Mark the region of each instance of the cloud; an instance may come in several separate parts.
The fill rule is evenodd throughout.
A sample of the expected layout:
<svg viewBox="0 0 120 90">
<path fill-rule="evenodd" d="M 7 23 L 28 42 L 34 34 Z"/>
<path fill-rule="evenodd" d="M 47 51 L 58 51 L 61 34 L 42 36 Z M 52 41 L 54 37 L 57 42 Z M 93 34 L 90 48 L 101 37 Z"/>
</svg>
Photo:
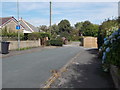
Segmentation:
<svg viewBox="0 0 120 90">
<path fill-rule="evenodd" d="M 100 24 L 102 21 L 108 18 L 114 16 L 115 18 L 118 14 L 117 6 L 118 4 L 113 2 L 111 3 L 101 3 L 84 2 L 67 2 L 53 2 L 52 5 L 52 24 L 57 23 L 58 23 L 63 19 L 68 19 L 71 23 L 73 25 L 77 22 L 88 20 L 92 21 L 94 23 Z M 26 3 L 22 2 L 20 4 L 20 17 L 22 17 L 27 21 L 36 26 L 43 25 L 49 25 L 49 3 L 47 2 L 24 2 Z M 13 3 L 4 3 L 4 8 L 3 15 L 7 16 L 11 15 L 15 16 L 17 15 L 16 10 L 16 4 L 15 2 Z"/>
<path fill-rule="evenodd" d="M 34 18 L 30 19 L 25 19 L 25 20 L 35 26 L 45 25 L 49 26 L 49 20 L 45 18 Z"/>
<path fill-rule="evenodd" d="M 41 2 L 37 3 L 37 2 L 30 3 L 32 2 L 23 2 L 19 3 L 19 5 L 21 9 L 21 10 L 25 11 L 29 12 L 27 11 L 38 10 L 42 10 L 48 8 L 49 8 L 49 3 Z"/>
</svg>

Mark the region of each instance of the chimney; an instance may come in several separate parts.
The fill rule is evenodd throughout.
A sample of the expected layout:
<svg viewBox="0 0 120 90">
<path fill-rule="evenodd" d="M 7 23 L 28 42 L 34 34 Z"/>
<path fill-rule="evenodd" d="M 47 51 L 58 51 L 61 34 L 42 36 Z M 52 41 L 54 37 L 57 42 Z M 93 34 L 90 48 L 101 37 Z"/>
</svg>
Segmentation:
<svg viewBox="0 0 120 90">
<path fill-rule="evenodd" d="M 18 20 L 22 20 L 22 16 L 21 18 Z"/>
</svg>

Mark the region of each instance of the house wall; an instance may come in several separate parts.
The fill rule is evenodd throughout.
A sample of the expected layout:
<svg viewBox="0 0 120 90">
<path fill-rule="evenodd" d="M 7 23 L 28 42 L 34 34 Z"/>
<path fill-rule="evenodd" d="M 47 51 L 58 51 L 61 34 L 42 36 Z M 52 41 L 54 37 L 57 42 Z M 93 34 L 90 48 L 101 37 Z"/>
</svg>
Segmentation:
<svg viewBox="0 0 120 90">
<path fill-rule="evenodd" d="M 33 47 L 37 47 L 41 46 L 40 41 L 41 40 L 28 41 L 29 40 L 25 41 L 20 41 L 20 48 Z M 10 50 L 14 50 L 18 49 L 18 41 L 7 41 L 10 42 L 9 49 Z"/>
<path fill-rule="evenodd" d="M 83 42 L 83 46 L 86 48 L 97 48 L 97 38 L 93 37 L 84 37 Z"/>
<path fill-rule="evenodd" d="M 16 25 L 18 24 L 14 23 L 16 22 L 12 20 L 4 26 L 1 28 L 7 27 L 7 31 L 10 32 L 16 32 L 19 30 L 16 30 Z M 22 32 L 23 32 L 23 28 L 21 26 L 21 29 L 18 31 Z"/>
</svg>

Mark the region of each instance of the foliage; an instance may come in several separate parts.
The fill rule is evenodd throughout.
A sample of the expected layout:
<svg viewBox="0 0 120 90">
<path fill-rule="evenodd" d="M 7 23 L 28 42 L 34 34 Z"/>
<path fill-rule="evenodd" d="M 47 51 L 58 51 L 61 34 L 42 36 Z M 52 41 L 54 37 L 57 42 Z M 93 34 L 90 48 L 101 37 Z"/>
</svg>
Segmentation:
<svg viewBox="0 0 120 90">
<path fill-rule="evenodd" d="M 60 33 L 65 32 L 70 33 L 71 26 L 69 21 L 67 20 L 63 20 L 58 24 L 59 30 Z"/>
<path fill-rule="evenodd" d="M 50 40 L 47 40 L 46 42 L 46 46 L 50 46 L 51 44 L 50 45 Z"/>
<path fill-rule="evenodd" d="M 32 49 L 34 47 L 24 47 L 26 48 L 15 49 L 19 51 L 20 49 L 20 51 L 25 50 Z"/>
<path fill-rule="evenodd" d="M 79 36 L 82 36 L 83 33 L 81 28 L 82 28 L 84 22 L 78 22 L 73 26 L 75 26 L 77 33 L 78 31 Z"/>
<path fill-rule="evenodd" d="M 50 38 L 50 34 L 48 33 L 35 32 L 28 34 L 28 39 L 31 40 L 36 40 L 40 38 L 41 38 L 41 39 L 46 37 Z"/>
<path fill-rule="evenodd" d="M 40 33 L 41 30 L 45 32 L 48 32 L 49 30 L 47 26 L 45 25 L 40 26 L 38 28 Z"/>
<path fill-rule="evenodd" d="M 78 22 L 73 26 L 75 27 L 72 27 L 69 21 L 65 19 L 66 20 L 61 20 L 59 24 L 58 22 L 58 25 L 55 24 L 50 27 L 48 27 L 44 25 L 40 26 L 39 29 L 39 30 L 43 30 L 45 32 L 49 33 L 51 30 L 51 39 L 55 39 L 59 37 L 58 36 L 62 37 L 66 37 L 70 42 L 70 40 L 74 41 L 78 41 L 81 35 L 82 36 L 84 33 L 84 36 L 92 36 L 96 37 L 98 34 L 99 25 L 93 24 L 89 21 L 79 22 Z"/>
<path fill-rule="evenodd" d="M 55 46 L 63 46 L 63 41 L 58 39 L 54 40 L 50 40 L 50 45 Z"/>
<path fill-rule="evenodd" d="M 93 24 L 89 21 L 85 21 L 82 25 L 81 30 L 84 36 L 92 36 L 96 37 L 97 36 L 98 28 L 99 30 L 99 25 Z"/>
<path fill-rule="evenodd" d="M 104 38 L 109 36 L 110 35 L 118 28 L 118 24 L 117 20 L 114 19 L 112 20 L 107 19 L 109 20 L 105 21 L 100 25 L 98 33 L 98 48 L 100 48 L 100 45 L 101 47 L 104 41 L 103 40 Z"/>
<path fill-rule="evenodd" d="M 104 43 L 101 49 L 99 50 L 103 52 L 102 57 L 102 63 L 104 63 L 104 65 L 108 65 L 109 67 L 109 64 L 112 64 L 119 67 L 120 69 L 120 54 L 119 56 L 120 50 L 120 29 L 117 31 L 116 31 L 109 36 L 110 37 L 104 38 Z"/>
<path fill-rule="evenodd" d="M 28 34 L 28 39 L 31 40 L 35 40 L 39 39 L 40 35 L 39 32 L 35 32 Z"/>
<path fill-rule="evenodd" d="M 81 26 L 82 27 L 84 22 L 78 22 L 74 25 L 76 29 L 81 30 Z"/>
<path fill-rule="evenodd" d="M 55 24 L 51 26 L 51 36 L 52 38 L 56 38 L 59 33 L 59 29 L 58 25 Z M 50 27 L 49 26 L 49 28 L 50 28 Z"/>
<path fill-rule="evenodd" d="M 10 32 L 8 33 L 7 27 L 5 27 L 2 29 L 1 30 L 0 36 L 2 36 L 2 39 L 6 41 L 7 40 L 17 40 L 18 38 L 18 33 L 16 32 Z M 24 37 L 23 33 L 19 32 L 20 38 L 22 41 L 24 38 Z"/>
<path fill-rule="evenodd" d="M 46 37 L 50 38 L 50 34 L 48 33 L 41 33 L 40 31 L 39 36 L 41 38 L 45 38 Z"/>
</svg>

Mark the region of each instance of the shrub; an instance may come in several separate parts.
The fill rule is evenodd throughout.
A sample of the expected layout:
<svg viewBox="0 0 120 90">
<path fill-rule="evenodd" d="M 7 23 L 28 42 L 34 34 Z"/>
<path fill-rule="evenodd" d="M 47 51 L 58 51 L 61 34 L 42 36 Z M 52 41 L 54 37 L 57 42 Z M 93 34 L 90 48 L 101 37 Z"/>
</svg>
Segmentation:
<svg viewBox="0 0 120 90">
<path fill-rule="evenodd" d="M 47 40 L 46 42 L 46 46 L 50 46 L 50 40 Z"/>
<path fill-rule="evenodd" d="M 37 40 L 40 36 L 39 32 L 34 32 L 29 34 L 28 35 L 28 39 L 31 40 Z"/>
<path fill-rule="evenodd" d="M 61 40 L 50 40 L 50 45 L 55 46 L 63 46 L 63 41 Z"/>
<path fill-rule="evenodd" d="M 50 34 L 48 33 L 41 33 L 40 31 L 39 36 L 41 38 L 45 38 L 46 37 L 50 38 Z"/>
<path fill-rule="evenodd" d="M 72 41 L 79 41 L 80 37 L 81 36 L 74 36 L 74 34 L 71 38 Z"/>
<path fill-rule="evenodd" d="M 104 38 L 104 43 L 101 49 L 99 50 L 103 52 L 102 57 L 102 63 L 106 65 L 107 64 L 108 65 L 112 64 L 116 66 L 120 67 L 120 54 L 119 56 L 120 50 L 120 29 L 117 31 L 116 31 L 109 36 L 110 37 Z"/>
</svg>

